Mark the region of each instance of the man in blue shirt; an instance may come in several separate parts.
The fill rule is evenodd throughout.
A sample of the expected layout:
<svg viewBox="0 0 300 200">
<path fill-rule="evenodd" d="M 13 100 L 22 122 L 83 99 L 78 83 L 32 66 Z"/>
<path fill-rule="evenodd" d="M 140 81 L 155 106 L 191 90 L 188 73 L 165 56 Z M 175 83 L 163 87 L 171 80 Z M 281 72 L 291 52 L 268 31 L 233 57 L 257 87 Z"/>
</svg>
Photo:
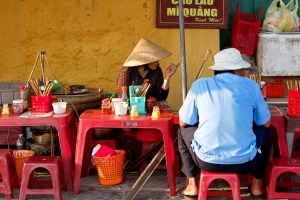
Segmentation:
<svg viewBox="0 0 300 200">
<path fill-rule="evenodd" d="M 254 81 L 245 77 L 245 69 L 250 67 L 250 64 L 242 59 L 240 52 L 234 48 L 230 48 L 221 51 L 214 56 L 215 64 L 209 68 L 214 71 L 215 75 L 210 78 L 203 78 L 199 79 L 193 83 L 183 104 L 179 111 L 180 124 L 180 128 L 178 132 L 178 144 L 182 162 L 181 170 L 188 178 L 188 183 L 186 188 L 180 192 L 184 195 L 194 196 L 198 194 L 198 186 L 196 178 L 198 167 L 206 171 L 221 172 L 252 173 L 254 177 L 251 189 L 254 196 L 262 195 L 264 192 L 262 180 L 267 164 L 271 146 L 271 142 L 269 132 L 270 121 L 271 115 L 267 105 L 263 98 L 259 85 Z"/>
</svg>

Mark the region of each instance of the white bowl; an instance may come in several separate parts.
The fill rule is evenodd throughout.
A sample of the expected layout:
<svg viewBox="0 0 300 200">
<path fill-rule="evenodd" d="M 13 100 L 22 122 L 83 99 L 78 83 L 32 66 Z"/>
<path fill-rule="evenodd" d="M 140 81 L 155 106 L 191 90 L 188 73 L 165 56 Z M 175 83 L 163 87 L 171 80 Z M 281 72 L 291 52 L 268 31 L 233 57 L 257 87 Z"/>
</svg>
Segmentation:
<svg viewBox="0 0 300 200">
<path fill-rule="evenodd" d="M 53 103 L 52 104 L 54 113 L 57 114 L 62 114 L 66 112 L 67 102 L 55 102 Z"/>
</svg>

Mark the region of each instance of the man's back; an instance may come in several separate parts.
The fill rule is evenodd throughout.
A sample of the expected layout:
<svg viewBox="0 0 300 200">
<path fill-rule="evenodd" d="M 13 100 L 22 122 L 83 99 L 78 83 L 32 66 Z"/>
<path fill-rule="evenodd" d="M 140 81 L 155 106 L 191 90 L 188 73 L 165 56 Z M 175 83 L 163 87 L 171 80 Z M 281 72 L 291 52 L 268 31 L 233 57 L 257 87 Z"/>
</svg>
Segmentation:
<svg viewBox="0 0 300 200">
<path fill-rule="evenodd" d="M 257 153 L 255 138 L 252 128 L 253 119 L 258 124 L 263 124 L 269 118 L 267 105 L 262 97 L 258 84 L 250 79 L 235 75 L 231 73 L 222 73 L 210 78 L 203 78 L 195 82 L 191 88 L 186 100 L 192 102 L 189 104 L 185 104 L 185 106 L 195 104 L 195 109 L 184 117 L 187 124 L 195 124 L 196 121 L 200 121 L 199 126 L 195 133 L 193 144 L 199 158 L 207 162 L 223 164 L 242 163 L 251 160 Z M 255 117 L 258 113 L 260 117 Z M 184 107 L 181 109 L 189 109 Z"/>
</svg>

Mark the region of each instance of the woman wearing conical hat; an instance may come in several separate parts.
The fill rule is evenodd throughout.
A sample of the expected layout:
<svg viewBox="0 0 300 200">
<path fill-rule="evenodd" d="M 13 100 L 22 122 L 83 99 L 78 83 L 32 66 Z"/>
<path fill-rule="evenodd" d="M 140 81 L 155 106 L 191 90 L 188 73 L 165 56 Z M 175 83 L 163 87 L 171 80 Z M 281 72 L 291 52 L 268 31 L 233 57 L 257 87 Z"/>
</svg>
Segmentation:
<svg viewBox="0 0 300 200">
<path fill-rule="evenodd" d="M 165 49 L 154 43 L 144 38 L 141 38 L 125 62 L 121 71 L 118 78 L 117 85 L 117 96 L 120 97 L 122 96 L 122 86 L 127 86 L 127 88 L 134 83 L 134 85 L 142 85 L 145 79 L 148 79 L 151 85 L 146 94 L 146 98 L 155 97 L 157 101 L 163 101 L 167 98 L 169 91 L 169 83 L 172 76 L 176 71 L 176 65 L 172 63 L 165 71 L 165 78 L 163 75 L 161 67 L 159 65 L 159 61 L 171 55 L 171 53 Z"/>
</svg>

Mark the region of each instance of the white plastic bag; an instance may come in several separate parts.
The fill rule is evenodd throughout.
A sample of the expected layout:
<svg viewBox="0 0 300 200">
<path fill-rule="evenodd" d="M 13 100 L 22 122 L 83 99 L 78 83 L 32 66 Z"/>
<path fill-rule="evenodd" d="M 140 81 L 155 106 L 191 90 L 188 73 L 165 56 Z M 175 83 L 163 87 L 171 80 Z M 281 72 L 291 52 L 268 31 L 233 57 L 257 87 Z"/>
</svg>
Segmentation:
<svg viewBox="0 0 300 200">
<path fill-rule="evenodd" d="M 273 0 L 266 12 L 265 17 L 262 28 L 263 28 L 263 31 L 269 31 L 278 33 L 283 32 L 298 32 L 299 30 L 299 17 L 297 16 L 298 4 L 298 0 L 290 0 L 290 1 L 286 6 L 285 3 L 281 0 Z M 279 2 L 279 6 L 278 8 L 278 4 Z"/>
</svg>

